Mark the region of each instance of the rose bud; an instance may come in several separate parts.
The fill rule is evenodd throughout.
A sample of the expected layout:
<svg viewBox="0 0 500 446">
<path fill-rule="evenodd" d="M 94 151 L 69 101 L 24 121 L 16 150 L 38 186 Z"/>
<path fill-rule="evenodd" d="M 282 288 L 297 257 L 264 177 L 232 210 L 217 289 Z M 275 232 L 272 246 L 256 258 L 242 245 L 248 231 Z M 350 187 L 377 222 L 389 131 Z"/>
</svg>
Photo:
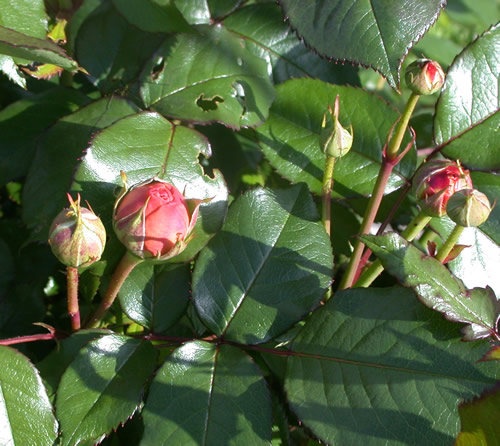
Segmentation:
<svg viewBox="0 0 500 446">
<path fill-rule="evenodd" d="M 334 108 L 328 105 L 328 112 L 324 114 L 321 126 L 320 143 L 323 150 L 328 156 L 335 158 L 339 158 L 347 154 L 351 149 L 353 142 L 353 130 L 351 125 L 349 131 L 341 125 L 338 118 L 339 112 L 339 96 L 337 96 L 335 101 Z"/>
<path fill-rule="evenodd" d="M 97 217 L 93 211 L 80 205 L 80 196 L 78 195 L 75 202 L 68 193 L 68 199 L 71 206 L 63 210 L 57 215 L 52 224 L 49 231 L 49 243 L 53 253 L 58 259 L 62 263 L 67 266 L 78 268 L 79 267 L 87 267 L 99 260 L 104 250 L 106 239 L 106 231 L 99 217 Z"/>
<path fill-rule="evenodd" d="M 417 201 L 423 211 L 428 215 L 432 217 L 440 217 L 446 214 L 446 206 L 449 199 L 456 191 L 463 189 L 468 189 L 472 188 L 472 182 L 469 172 L 461 167 L 459 163 L 449 160 L 431 160 L 420 167 L 415 174 L 413 180 L 413 190 L 417 198 Z"/>
<path fill-rule="evenodd" d="M 186 248 L 189 237 L 195 225 L 201 200 L 186 200 L 176 187 L 157 178 L 134 186 L 120 196 L 115 205 L 113 220 L 114 229 L 119 239 L 129 251 L 142 259 L 149 259 L 166 260 L 179 254 Z"/>
<path fill-rule="evenodd" d="M 406 70 L 405 75 L 406 82 L 409 88 L 415 93 L 419 95 L 430 95 L 440 90 L 444 84 L 445 76 L 441 66 L 437 62 L 427 59 L 418 59 L 409 65 Z"/>
<path fill-rule="evenodd" d="M 491 205 L 486 195 L 475 189 L 463 189 L 452 195 L 448 201 L 447 208 L 448 216 L 457 224 L 464 227 L 477 227 L 487 220 L 491 211 Z"/>
</svg>

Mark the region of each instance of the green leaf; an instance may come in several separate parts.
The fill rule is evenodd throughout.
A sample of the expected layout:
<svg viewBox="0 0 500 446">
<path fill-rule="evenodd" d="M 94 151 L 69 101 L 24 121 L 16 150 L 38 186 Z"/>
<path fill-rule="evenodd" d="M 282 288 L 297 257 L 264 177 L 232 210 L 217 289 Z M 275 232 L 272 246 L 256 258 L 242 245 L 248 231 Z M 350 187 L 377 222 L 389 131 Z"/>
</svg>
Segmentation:
<svg viewBox="0 0 500 446">
<path fill-rule="evenodd" d="M 67 204 L 66 192 L 70 189 L 75 166 L 88 144 L 89 140 L 94 132 L 111 124 L 117 120 L 136 111 L 137 107 L 125 100 L 112 97 L 94 102 L 69 115 L 62 118 L 48 131 L 39 146 L 28 174 L 23 192 L 23 219 L 28 226 L 34 230 L 34 236 L 45 241 L 48 236 L 48 229 L 53 219 Z M 88 199 L 84 194 L 83 199 Z"/>
<path fill-rule="evenodd" d="M 322 118 L 329 104 L 333 104 L 336 95 L 340 95 L 340 122 L 345 127 L 352 125 L 354 133 L 353 147 L 349 153 L 336 162 L 334 176 L 334 190 L 336 194 L 346 197 L 360 194 L 367 195 L 371 194 L 381 163 L 383 146 L 392 125 L 398 118 L 398 113 L 378 97 L 368 92 L 353 87 L 337 86 L 310 79 L 289 80 L 277 87 L 277 97 L 271 108 L 269 119 L 257 130 L 264 154 L 277 171 L 291 182 L 305 182 L 313 193 L 321 194 L 325 155 L 319 144 Z M 414 172 L 416 157 L 413 150 L 404 158 L 390 177 L 386 194 L 402 186 Z M 402 144 L 410 142 L 408 137 Z"/>
<path fill-rule="evenodd" d="M 281 190 L 256 189 L 238 198 L 231 206 L 224 226 L 198 258 L 193 275 L 193 300 L 200 317 L 209 329 L 226 339 L 246 343 L 261 343 L 283 332 L 309 312 L 313 306 L 318 304 L 330 282 L 333 263 L 329 239 L 318 219 L 316 208 L 304 185 Z"/>
<path fill-rule="evenodd" d="M 79 28 L 75 43 L 75 49 L 79 62 L 89 73 L 93 80 L 105 93 L 124 87 L 130 82 L 138 77 L 143 66 L 157 48 L 163 38 L 160 34 L 154 34 L 143 31 L 129 24 L 125 18 L 116 11 L 111 3 L 106 3 L 96 12 L 83 22 Z M 144 5 L 142 1 L 140 5 L 135 2 L 141 9 Z M 135 17 L 142 17 L 141 13 Z"/>
<path fill-rule="evenodd" d="M 63 375 L 57 392 L 56 413 L 61 426 L 62 445 L 91 445 L 99 442 L 110 432 L 131 417 L 140 405 L 145 384 L 154 369 L 156 361 L 156 354 L 151 344 L 119 335 L 108 335 L 91 342 L 81 350 L 76 358 L 69 366 Z"/>
<path fill-rule="evenodd" d="M 223 445 L 228 444 L 251 445 L 270 444 L 272 419 L 270 398 L 268 388 L 260 370 L 246 354 L 238 349 L 227 345 L 218 346 L 199 341 L 193 341 L 182 346 L 171 355 L 155 376 L 143 412 L 145 429 L 142 443 L 151 445 L 186 444 Z"/>
<path fill-rule="evenodd" d="M 167 264 L 155 265 L 149 262 L 144 262 L 135 267 L 122 286 L 118 295 L 122 309 L 127 315 L 131 319 L 155 333 L 162 333 L 176 322 L 185 312 L 189 301 L 190 293 L 190 275 L 188 266 L 184 264 L 172 265 Z"/>
<path fill-rule="evenodd" d="M 189 31 L 189 26 L 175 5 L 175 2 L 171 0 L 143 0 L 139 3 L 135 0 L 113 0 L 113 4 L 118 11 L 132 24 L 145 31 L 152 32 L 162 32 L 164 33 Z"/>
<path fill-rule="evenodd" d="M 493 365 L 476 362 L 488 348 L 487 342 L 463 343 L 458 340 L 456 327 L 419 303 L 410 290 L 399 287 L 390 288 L 354 289 L 340 292 L 323 307 L 317 310 L 307 322 L 290 347 L 285 384 L 285 390 L 293 410 L 304 425 L 327 444 L 352 445 L 451 444 L 459 429 L 459 420 L 456 406 L 461 399 L 475 396 L 499 377 L 499 372 Z"/>
<path fill-rule="evenodd" d="M 54 398 L 55 394 L 61 378 L 66 369 L 77 356 L 82 348 L 91 341 L 100 337 L 111 333 L 110 331 L 99 329 L 94 330 L 80 330 L 74 333 L 69 337 L 63 340 L 58 344 L 57 349 L 53 351 L 37 364 L 37 367 L 47 388 L 48 395 L 51 399 Z"/>
<path fill-rule="evenodd" d="M 35 38 L 44 39 L 47 32 L 48 17 L 45 10 L 44 0 L 2 0 L 2 7 L 0 10 L 0 26 L 5 27 Z"/>
<path fill-rule="evenodd" d="M 475 446 L 500 444 L 500 425 L 498 421 L 500 418 L 500 388 L 497 386 L 496 390 L 483 394 L 482 396 L 471 401 L 460 404 L 459 409 L 460 416 L 462 423 L 462 428 L 455 444 L 457 446 Z"/>
<path fill-rule="evenodd" d="M 242 127 L 255 126 L 265 120 L 274 95 L 274 91 L 267 72 L 267 63 L 249 52 L 244 39 L 239 38 L 226 30 L 223 26 L 201 27 L 198 33 L 181 34 L 166 40 L 146 66 L 141 81 L 141 96 L 147 108 L 151 107 L 166 116 L 199 123 L 209 123 L 218 122 L 235 129 Z"/>
<path fill-rule="evenodd" d="M 447 268 L 434 258 L 427 256 L 396 233 L 391 233 L 381 236 L 362 236 L 362 239 L 366 244 L 380 259 L 385 269 L 394 276 L 404 285 L 412 288 L 424 304 L 444 314 L 446 318 L 453 321 L 471 324 L 464 329 L 466 340 L 473 340 L 494 335 L 500 314 L 500 301 L 497 301 L 491 288 L 475 288 L 471 290 L 466 289 L 463 283 L 452 275 Z"/>
<path fill-rule="evenodd" d="M 500 125 L 498 82 L 500 75 L 500 66 L 497 59 L 500 46 L 500 25 L 496 25 L 479 37 L 460 54 L 449 68 L 444 89 L 437 103 L 434 127 L 434 131 L 436 142 L 441 145 L 443 154 L 451 158 L 460 159 L 466 166 L 478 169 L 500 169 L 500 146 L 498 142 L 498 129 Z"/>
<path fill-rule="evenodd" d="M 472 172 L 472 179 L 475 188 L 486 194 L 491 203 L 497 203 L 500 196 L 500 176 L 494 174 L 483 172 Z M 493 208 L 487 221 L 477 228 L 494 241 L 498 245 L 500 245 L 500 208 L 498 204 L 493 206 Z"/>
<path fill-rule="evenodd" d="M 53 88 L 38 94 L 35 94 L 17 101 L 4 108 L 0 113 L 0 133 L 2 137 L 0 141 L 0 184 L 4 184 L 11 180 L 25 175 L 34 156 L 38 139 L 45 130 L 58 119 L 67 114 L 75 111 L 79 107 L 89 102 L 88 98 L 76 90 Z"/>
<path fill-rule="evenodd" d="M 54 416 L 52 407 L 38 372 L 28 359 L 16 350 L 4 346 L 0 346 L 0 389 L 0 445 L 27 445 L 52 446 L 57 438 L 58 428 L 57 422 Z"/>
<path fill-rule="evenodd" d="M 388 83 L 394 88 L 398 87 L 400 77 L 399 73 L 402 62 L 411 47 L 427 30 L 436 19 L 446 2 L 442 0 L 403 0 L 395 2 L 388 2 L 384 0 L 374 0 L 367 2 L 344 0 L 318 1 L 306 8 L 301 0 L 281 0 L 280 2 L 291 25 L 305 41 L 308 45 L 322 55 L 339 60 L 345 60 L 374 68 L 387 78 Z"/>
<path fill-rule="evenodd" d="M 227 209 L 227 190 L 222 175 L 214 169 L 212 177 L 205 175 L 199 161 L 201 157 L 210 157 L 211 153 L 208 141 L 200 133 L 187 127 L 175 125 L 155 112 L 143 112 L 122 119 L 96 135 L 89 146 L 75 175 L 74 190 L 82 190 L 94 209 L 104 221 L 111 221 L 112 206 L 116 198 L 116 192 L 122 185 L 120 171 L 124 171 L 128 179 L 128 187 L 156 176 L 171 183 L 188 198 L 208 200 L 200 206 L 200 212 L 195 226 L 193 239 L 183 253 L 175 257 L 175 261 L 186 261 L 193 257 L 206 243 L 221 226 Z"/>
<path fill-rule="evenodd" d="M 291 78 L 306 77 L 318 78 L 325 81 L 338 84 L 348 81 L 351 85 L 356 84 L 357 75 L 355 68 L 334 63 L 322 58 L 308 48 L 287 25 L 283 20 L 281 12 L 277 4 L 269 2 L 250 5 L 239 10 L 227 17 L 224 21 L 224 26 L 233 33 L 244 38 L 249 49 L 260 58 L 267 61 L 275 82 L 279 83 Z"/>
<path fill-rule="evenodd" d="M 0 26 L 0 53 L 14 57 L 36 62 L 53 64 L 70 71 L 76 71 L 79 65 L 65 53 L 64 50 L 51 41 L 35 38 L 11 29 Z"/>
</svg>

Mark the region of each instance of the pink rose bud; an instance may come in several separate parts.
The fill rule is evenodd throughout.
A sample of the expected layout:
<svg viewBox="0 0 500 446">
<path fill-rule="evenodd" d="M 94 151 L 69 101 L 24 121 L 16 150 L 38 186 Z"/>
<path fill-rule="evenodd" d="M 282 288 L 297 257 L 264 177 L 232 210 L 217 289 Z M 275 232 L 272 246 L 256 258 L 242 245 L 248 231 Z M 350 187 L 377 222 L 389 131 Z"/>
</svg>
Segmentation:
<svg viewBox="0 0 500 446">
<path fill-rule="evenodd" d="M 420 167 L 415 174 L 413 180 L 413 190 L 417 198 L 417 201 L 423 211 L 428 215 L 434 217 L 440 217 L 446 214 L 446 208 L 449 198 L 456 192 L 460 190 L 472 188 L 472 182 L 469 172 L 461 167 L 459 163 L 449 160 L 431 160 Z"/>
<path fill-rule="evenodd" d="M 447 212 L 449 217 L 457 224 L 464 227 L 477 227 L 486 221 L 491 213 L 492 207 L 486 195 L 479 191 L 474 189 L 462 189 L 451 196 L 447 204 Z"/>
<path fill-rule="evenodd" d="M 115 205 L 113 222 L 115 231 L 120 240 L 130 252 L 143 259 L 149 259 L 166 260 L 179 254 L 186 248 L 189 237 L 195 225 L 201 200 L 186 200 L 176 187 L 162 180 L 155 178 L 134 186 L 119 197 Z"/>
<path fill-rule="evenodd" d="M 438 62 L 426 59 L 418 59 L 409 65 L 406 70 L 405 77 L 408 87 L 415 93 L 419 95 L 430 95 L 440 90 L 444 84 L 445 76 L 441 67 Z"/>
<path fill-rule="evenodd" d="M 80 206 L 80 197 L 79 194 L 75 202 L 68 193 L 70 207 L 63 210 L 57 215 L 53 222 L 49 231 L 49 243 L 54 254 L 60 262 L 67 266 L 74 267 L 87 267 L 99 260 L 104 250 L 106 239 L 106 231 L 99 217 L 97 217 L 91 209 Z"/>
</svg>

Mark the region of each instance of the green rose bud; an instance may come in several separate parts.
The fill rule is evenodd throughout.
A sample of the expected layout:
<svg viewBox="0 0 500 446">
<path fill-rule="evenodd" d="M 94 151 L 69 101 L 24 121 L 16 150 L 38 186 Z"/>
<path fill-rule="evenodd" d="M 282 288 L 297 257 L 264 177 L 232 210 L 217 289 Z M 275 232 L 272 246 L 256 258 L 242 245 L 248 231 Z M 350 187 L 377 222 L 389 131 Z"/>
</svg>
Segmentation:
<svg viewBox="0 0 500 446">
<path fill-rule="evenodd" d="M 68 193 L 68 198 L 70 206 L 59 213 L 54 220 L 49 231 L 49 243 L 53 253 L 58 259 L 62 263 L 67 266 L 79 268 L 80 267 L 87 267 L 99 260 L 104 250 L 106 239 L 106 231 L 99 217 L 97 217 L 93 211 L 80 205 L 80 197 L 79 194 L 75 202 Z"/>
<path fill-rule="evenodd" d="M 477 227 L 486 221 L 491 213 L 491 205 L 486 195 L 475 189 L 463 189 L 452 195 L 448 201 L 447 208 L 448 216 L 458 225 L 466 227 Z"/>
<path fill-rule="evenodd" d="M 337 96 L 335 101 L 334 108 L 328 105 L 328 112 L 324 114 L 321 127 L 320 140 L 321 146 L 327 155 L 334 158 L 338 158 L 343 156 L 349 152 L 352 146 L 353 140 L 353 131 L 351 125 L 349 131 L 341 125 L 338 118 L 339 112 L 339 96 Z"/>
<path fill-rule="evenodd" d="M 419 95 L 430 95 L 440 90 L 444 84 L 445 76 L 441 67 L 438 62 L 426 59 L 418 59 L 409 65 L 406 70 L 405 77 L 408 87 L 415 93 Z"/>
</svg>

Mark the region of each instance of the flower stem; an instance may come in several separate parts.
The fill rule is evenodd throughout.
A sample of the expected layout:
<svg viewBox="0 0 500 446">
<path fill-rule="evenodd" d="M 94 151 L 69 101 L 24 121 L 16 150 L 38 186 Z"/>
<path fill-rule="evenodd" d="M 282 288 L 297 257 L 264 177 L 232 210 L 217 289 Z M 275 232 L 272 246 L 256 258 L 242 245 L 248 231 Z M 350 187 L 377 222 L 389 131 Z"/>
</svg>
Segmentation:
<svg viewBox="0 0 500 446">
<path fill-rule="evenodd" d="M 459 225 L 455 225 L 454 229 L 452 231 L 445 242 L 441 247 L 436 255 L 436 259 L 442 263 L 445 261 L 448 256 L 455 245 L 457 244 L 458 240 L 464 229 L 464 227 Z"/>
<path fill-rule="evenodd" d="M 103 298 L 98 307 L 90 318 L 86 324 L 86 328 L 95 328 L 98 324 L 106 312 L 112 305 L 122 285 L 130 273 L 143 259 L 134 256 L 127 251 L 121 259 L 112 276 L 109 285 Z"/>
<path fill-rule="evenodd" d="M 394 167 L 399 162 L 404 151 L 400 154 L 400 147 L 410 119 L 420 96 L 413 92 L 408 99 L 404 110 L 398 121 L 394 131 L 389 134 L 388 141 L 383 154 L 382 162 L 374 188 L 366 209 L 360 229 L 360 235 L 367 234 L 375 220 L 388 181 Z M 350 261 L 339 288 L 343 289 L 351 287 L 358 273 L 361 258 L 365 246 L 358 237 L 355 243 Z"/>
<path fill-rule="evenodd" d="M 418 213 L 401 234 L 407 241 L 412 241 L 425 227 L 430 221 L 432 218 L 422 212 Z M 384 269 L 379 259 L 377 259 L 366 269 L 354 285 L 356 287 L 368 287 L 381 273 Z"/>
<path fill-rule="evenodd" d="M 80 314 L 78 298 L 78 287 L 79 279 L 78 268 L 67 266 L 67 299 L 68 313 L 70 317 L 72 330 L 75 331 L 79 330 L 81 327 Z"/>
<path fill-rule="evenodd" d="M 336 158 L 328 155 L 326 157 L 324 176 L 323 174 L 322 195 L 322 221 L 326 231 L 329 236 L 331 233 L 331 195 L 333 187 L 333 176 Z"/>
</svg>

